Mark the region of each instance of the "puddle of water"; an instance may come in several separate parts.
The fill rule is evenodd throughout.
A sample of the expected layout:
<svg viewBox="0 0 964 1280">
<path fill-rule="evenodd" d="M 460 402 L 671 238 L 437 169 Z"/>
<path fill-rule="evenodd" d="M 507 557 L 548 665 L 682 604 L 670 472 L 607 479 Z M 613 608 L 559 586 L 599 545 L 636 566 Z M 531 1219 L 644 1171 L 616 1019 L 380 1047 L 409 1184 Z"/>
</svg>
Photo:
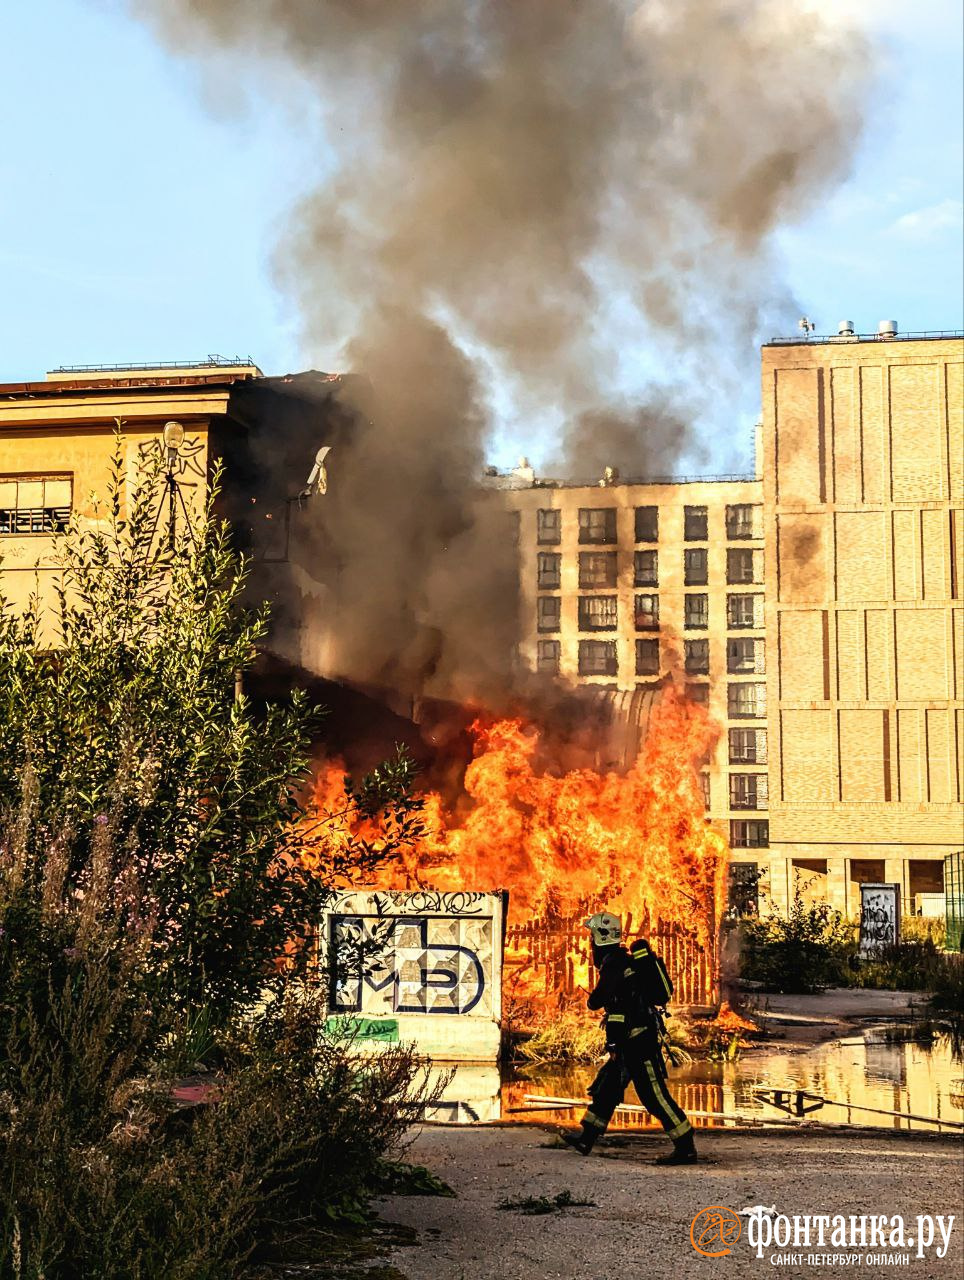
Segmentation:
<svg viewBox="0 0 964 1280">
<path fill-rule="evenodd" d="M 869 1029 L 859 1035 L 815 1046 L 780 1052 L 768 1047 L 747 1047 L 735 1063 L 694 1062 L 671 1070 L 669 1080 L 674 1094 L 698 1127 L 725 1127 L 723 1116 L 749 1120 L 788 1119 L 787 1113 L 759 1099 L 760 1090 L 803 1090 L 844 1105 L 825 1105 L 807 1114 L 809 1119 L 828 1124 L 857 1124 L 899 1130 L 937 1131 L 937 1127 L 912 1116 L 964 1123 L 964 1063 L 954 1057 L 947 1039 L 932 1043 L 894 1042 L 883 1029 Z M 584 1098 L 596 1067 L 526 1069 L 503 1080 L 500 1108 L 504 1119 L 575 1124 L 582 1115 L 582 1107 L 542 1112 L 513 1111 L 533 1104 L 524 1101 L 527 1093 L 564 1098 Z M 612 1129 L 646 1129 L 657 1124 L 648 1113 L 616 1112 Z M 625 1100 L 636 1104 L 635 1092 L 629 1088 Z M 900 1115 L 882 1115 L 875 1112 L 896 1112 Z"/>
</svg>

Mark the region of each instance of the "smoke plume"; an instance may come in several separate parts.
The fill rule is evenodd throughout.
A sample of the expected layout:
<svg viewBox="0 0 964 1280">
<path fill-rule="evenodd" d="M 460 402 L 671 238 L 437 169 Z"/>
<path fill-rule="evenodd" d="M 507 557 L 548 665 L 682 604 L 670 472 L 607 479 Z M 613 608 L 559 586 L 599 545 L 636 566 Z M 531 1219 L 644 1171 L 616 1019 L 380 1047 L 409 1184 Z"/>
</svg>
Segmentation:
<svg viewBox="0 0 964 1280">
<path fill-rule="evenodd" d="M 364 674 L 416 686 L 425 674 L 505 675 L 507 588 L 515 570 L 511 535 L 493 530 L 475 488 L 492 428 L 492 378 L 509 391 L 518 422 L 552 419 L 561 424 L 557 457 L 575 475 L 590 477 L 608 463 L 627 475 L 670 473 L 680 455 L 700 452 L 695 427 L 732 398 L 763 320 L 791 305 L 774 266 L 773 232 L 805 214 L 847 174 L 860 134 L 873 60 L 865 41 L 838 16 L 830 25 L 807 0 L 311 0 L 128 0 L 183 52 L 233 52 L 246 74 L 266 66 L 265 92 L 285 92 L 320 129 L 318 183 L 295 209 L 276 258 L 280 278 L 299 309 L 305 351 L 315 366 L 363 371 L 373 390 L 356 456 L 340 481 L 334 452 L 328 529 L 348 588 L 339 621 L 351 620 L 342 660 Z"/>
</svg>

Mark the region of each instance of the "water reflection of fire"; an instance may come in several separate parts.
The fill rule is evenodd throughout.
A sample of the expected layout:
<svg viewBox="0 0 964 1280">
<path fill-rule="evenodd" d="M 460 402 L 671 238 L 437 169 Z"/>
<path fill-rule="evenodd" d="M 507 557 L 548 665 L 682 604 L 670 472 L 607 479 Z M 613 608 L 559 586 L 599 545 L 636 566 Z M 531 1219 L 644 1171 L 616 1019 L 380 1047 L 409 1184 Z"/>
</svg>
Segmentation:
<svg viewBox="0 0 964 1280">
<path fill-rule="evenodd" d="M 443 890 L 507 888 L 510 892 L 505 983 L 509 996 L 539 998 L 570 993 L 592 981 L 587 934 L 578 926 L 585 912 L 605 906 L 621 915 L 629 933 L 649 933 L 664 950 L 681 998 L 705 1002 L 715 988 L 718 925 L 722 908 L 728 849 L 724 836 L 707 822 L 698 767 L 708 756 L 717 732 L 702 707 L 691 704 L 669 685 L 652 715 L 646 738 L 633 765 L 625 772 L 544 767 L 545 734 L 520 719 L 476 720 L 471 729 L 475 752 L 464 777 L 464 796 L 453 806 L 434 791 L 425 794 L 425 836 L 382 867 L 377 882 L 383 889 L 429 886 Z M 317 775 L 315 801 L 334 814 L 344 809 L 344 768 L 333 760 Z M 329 824 L 333 840 L 346 840 L 351 833 L 342 817 Z M 379 833 L 367 830 L 366 839 L 378 841 Z"/>
</svg>

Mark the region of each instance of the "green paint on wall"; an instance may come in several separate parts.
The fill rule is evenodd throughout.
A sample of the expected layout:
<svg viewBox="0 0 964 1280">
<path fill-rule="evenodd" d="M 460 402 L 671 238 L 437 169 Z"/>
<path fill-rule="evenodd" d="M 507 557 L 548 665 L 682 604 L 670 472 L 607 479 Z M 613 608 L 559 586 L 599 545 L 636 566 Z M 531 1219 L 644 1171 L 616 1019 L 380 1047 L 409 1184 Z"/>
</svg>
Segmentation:
<svg viewBox="0 0 964 1280">
<path fill-rule="evenodd" d="M 399 1027 L 397 1019 L 372 1018 L 357 1017 L 349 1015 L 331 1016 L 326 1020 L 326 1031 L 331 1034 L 350 1036 L 359 1041 L 374 1041 L 382 1043 L 395 1044 L 399 1043 Z"/>
</svg>

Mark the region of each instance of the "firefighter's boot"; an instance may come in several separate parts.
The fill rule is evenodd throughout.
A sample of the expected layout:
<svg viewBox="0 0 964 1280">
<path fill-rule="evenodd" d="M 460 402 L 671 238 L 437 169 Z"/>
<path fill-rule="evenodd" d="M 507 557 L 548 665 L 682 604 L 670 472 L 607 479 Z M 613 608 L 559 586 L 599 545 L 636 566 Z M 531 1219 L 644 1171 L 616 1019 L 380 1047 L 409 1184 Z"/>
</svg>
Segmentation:
<svg viewBox="0 0 964 1280">
<path fill-rule="evenodd" d="M 695 1145 L 693 1131 L 691 1130 L 674 1142 L 673 1151 L 656 1159 L 655 1164 L 664 1166 L 689 1165 L 697 1163 L 698 1155 Z"/>
<path fill-rule="evenodd" d="M 561 1134 L 564 1142 L 582 1155 L 589 1156 L 599 1134 L 599 1129 L 595 1126 L 583 1123 L 580 1132 L 576 1134 L 570 1133 Z"/>
</svg>

